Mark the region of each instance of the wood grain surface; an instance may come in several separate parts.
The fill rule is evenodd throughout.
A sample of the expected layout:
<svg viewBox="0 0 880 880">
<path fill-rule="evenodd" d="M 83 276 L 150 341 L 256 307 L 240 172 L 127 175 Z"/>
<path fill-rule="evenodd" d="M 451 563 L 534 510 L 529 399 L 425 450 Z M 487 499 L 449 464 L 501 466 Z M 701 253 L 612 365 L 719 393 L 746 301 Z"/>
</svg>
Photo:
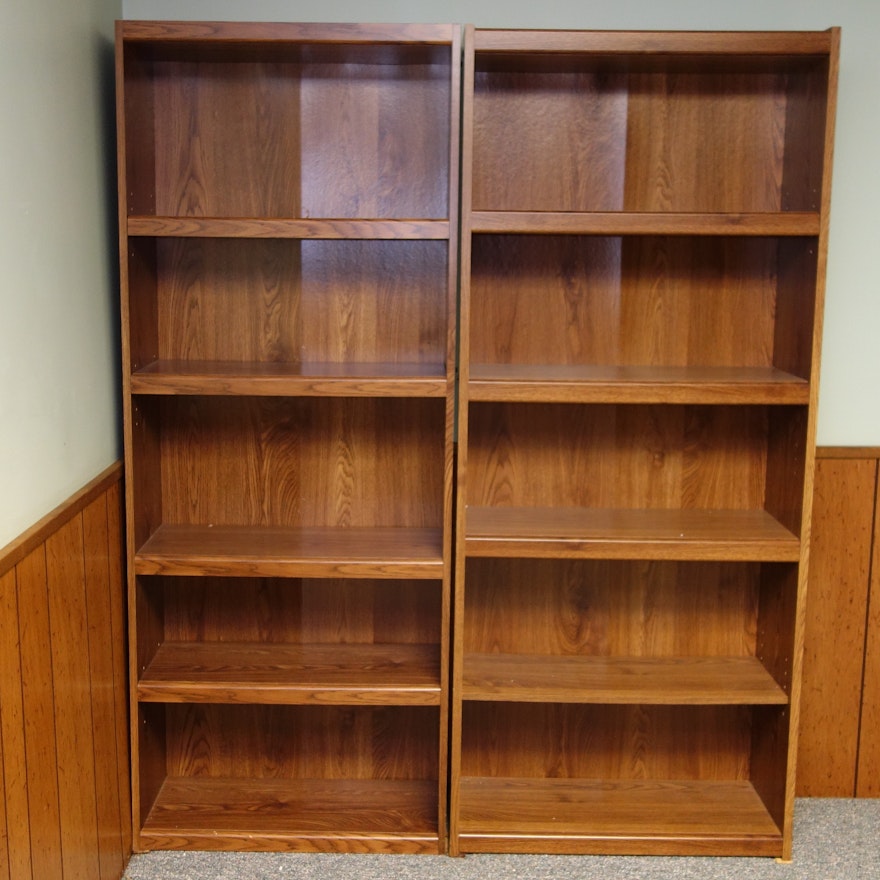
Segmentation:
<svg viewBox="0 0 880 880">
<path fill-rule="evenodd" d="M 874 459 L 851 460 L 820 459 L 817 469 L 811 547 L 811 566 L 807 608 L 797 787 L 800 796 L 853 797 L 856 789 L 866 618 L 870 576 L 877 463 Z"/>
<path fill-rule="evenodd" d="M 16 880 L 57 880 L 70 876 L 118 880 L 130 853 L 130 797 L 128 787 L 127 716 L 122 618 L 123 588 L 121 565 L 119 483 L 121 472 L 118 464 L 77 493 L 5 550 L 1 564 L 10 564 L 0 577 L 0 758 L 0 812 L 5 846 L 0 850 L 0 877 Z"/>
</svg>

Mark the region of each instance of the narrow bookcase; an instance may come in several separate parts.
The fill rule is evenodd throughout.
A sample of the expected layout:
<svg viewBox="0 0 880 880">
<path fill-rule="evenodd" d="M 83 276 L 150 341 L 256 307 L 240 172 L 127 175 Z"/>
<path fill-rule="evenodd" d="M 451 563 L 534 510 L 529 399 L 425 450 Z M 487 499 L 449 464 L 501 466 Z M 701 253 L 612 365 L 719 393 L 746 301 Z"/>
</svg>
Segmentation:
<svg viewBox="0 0 880 880">
<path fill-rule="evenodd" d="M 459 432 L 450 830 L 451 852 L 666 853 L 790 856 L 804 591 L 809 527 L 839 33 L 684 33 L 505 31 L 467 29 L 464 50 Z"/>
<path fill-rule="evenodd" d="M 125 21 L 117 26 L 117 72 L 135 850 L 162 848 L 438 852 L 446 850 L 455 331 L 461 45 L 458 27 Z"/>
</svg>

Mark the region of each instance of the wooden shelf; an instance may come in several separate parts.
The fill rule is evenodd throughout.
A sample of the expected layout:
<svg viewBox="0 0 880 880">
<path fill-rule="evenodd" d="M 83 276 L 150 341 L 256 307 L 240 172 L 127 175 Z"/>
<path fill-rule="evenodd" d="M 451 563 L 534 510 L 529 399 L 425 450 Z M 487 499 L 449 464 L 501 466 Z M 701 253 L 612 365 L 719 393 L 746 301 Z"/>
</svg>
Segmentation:
<svg viewBox="0 0 880 880">
<path fill-rule="evenodd" d="M 486 701 L 669 705 L 784 705 L 788 703 L 787 695 L 757 659 L 750 657 L 675 657 L 671 658 L 559 656 L 520 654 L 465 654 L 463 671 L 463 699 Z"/>
<path fill-rule="evenodd" d="M 818 212 L 709 213 L 679 212 L 600 212 L 500 211 L 474 211 L 471 215 L 471 231 L 475 233 L 498 234 L 639 235 L 786 236 L 815 236 L 819 234 L 820 222 Z"/>
<path fill-rule="evenodd" d="M 428 528 L 299 528 L 178 525 L 163 525 L 148 539 L 135 555 L 135 573 L 145 575 L 195 575 L 286 577 L 441 578 L 444 571 L 441 530 Z"/>
<path fill-rule="evenodd" d="M 465 552 L 469 556 L 507 556 L 559 558 L 764 561 L 797 562 L 800 555 L 799 539 L 767 513 L 759 510 L 619 509 L 565 508 L 507 508 L 469 507 L 466 516 Z"/>
<path fill-rule="evenodd" d="M 133 394 L 175 395 L 317 396 L 363 397 L 445 397 L 447 388 L 445 368 L 442 364 L 397 363 L 323 363 L 281 364 L 256 362 L 242 363 L 214 361 L 156 361 L 131 375 L 131 389 Z"/>
<path fill-rule="evenodd" d="M 749 781 L 536 779 L 463 777 L 461 781 L 461 850 L 471 852 L 535 852 L 629 854 L 706 854 L 779 856 L 782 851 L 782 835 Z"/>
<path fill-rule="evenodd" d="M 304 644 L 209 642 L 169 642 L 161 645 L 136 686 L 139 701 L 283 704 L 383 705 L 440 705 L 440 654 L 438 645 Z"/>
<path fill-rule="evenodd" d="M 810 389 L 807 380 L 771 367 L 735 367 L 562 365 L 472 364 L 467 393 L 471 401 L 605 403 L 652 404 L 656 403 L 695 404 L 805 405 L 809 403 Z"/>
<path fill-rule="evenodd" d="M 128 217 L 127 234 L 132 237 L 261 238 L 275 238 L 325 240 L 445 240 L 449 238 L 449 222 L 445 220 L 327 219 L 250 218 L 182 217 L 136 215 Z"/>
<path fill-rule="evenodd" d="M 436 781 L 247 778 L 171 777 L 165 780 L 140 833 L 144 849 L 189 849 L 258 851 L 411 852 L 438 853 Z"/>
</svg>

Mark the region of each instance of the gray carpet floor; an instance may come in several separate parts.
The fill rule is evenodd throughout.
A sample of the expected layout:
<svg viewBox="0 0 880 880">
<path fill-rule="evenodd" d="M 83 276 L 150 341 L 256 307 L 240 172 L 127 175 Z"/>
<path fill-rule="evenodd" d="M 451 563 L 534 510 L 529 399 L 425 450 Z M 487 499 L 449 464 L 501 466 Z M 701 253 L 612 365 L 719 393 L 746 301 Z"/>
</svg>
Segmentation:
<svg viewBox="0 0 880 880">
<path fill-rule="evenodd" d="M 880 800 L 800 799 L 796 802 L 792 864 L 782 864 L 768 858 L 725 858 L 480 855 L 454 859 L 441 856 L 156 852 L 133 856 L 125 875 L 125 880 L 337 880 L 383 880 L 391 877 L 412 880 L 566 880 L 756 880 L 880 880 Z"/>
</svg>

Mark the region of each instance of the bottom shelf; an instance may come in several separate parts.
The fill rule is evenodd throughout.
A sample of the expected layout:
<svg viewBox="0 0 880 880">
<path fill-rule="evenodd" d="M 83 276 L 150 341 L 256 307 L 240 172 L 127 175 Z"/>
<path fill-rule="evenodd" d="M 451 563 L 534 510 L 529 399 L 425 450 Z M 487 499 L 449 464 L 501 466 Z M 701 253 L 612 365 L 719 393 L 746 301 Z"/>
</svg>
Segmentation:
<svg viewBox="0 0 880 880">
<path fill-rule="evenodd" d="M 140 833 L 140 850 L 165 849 L 260 851 L 371 852 L 439 853 L 441 845 L 438 833 L 438 783 L 428 781 L 182 777 L 166 778 Z"/>
<path fill-rule="evenodd" d="M 783 836 L 749 781 L 640 780 L 636 781 L 464 777 L 461 781 L 458 849 L 462 852 L 625 854 L 686 855 L 690 854 L 782 856 Z"/>
</svg>

